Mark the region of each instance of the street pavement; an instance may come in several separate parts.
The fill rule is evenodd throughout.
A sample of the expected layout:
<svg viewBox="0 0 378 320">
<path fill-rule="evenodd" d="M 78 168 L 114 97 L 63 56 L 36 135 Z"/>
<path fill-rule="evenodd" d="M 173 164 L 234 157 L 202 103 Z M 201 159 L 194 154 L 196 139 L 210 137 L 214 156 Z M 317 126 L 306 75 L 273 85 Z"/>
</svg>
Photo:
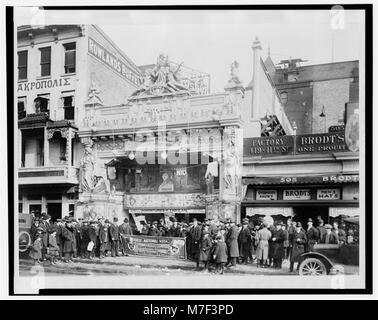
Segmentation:
<svg viewBox="0 0 378 320">
<path fill-rule="evenodd" d="M 69 275 L 192 275 L 197 274 L 201 276 L 210 276 L 214 273 L 203 270 L 197 270 L 195 262 L 188 260 L 179 260 L 156 257 L 130 256 L 122 256 L 118 257 L 106 257 L 102 259 L 96 258 L 92 260 L 79 258 L 74 259 L 74 263 L 66 263 L 60 262 L 52 266 L 49 261 L 45 261 L 40 264 L 44 268 L 45 276 L 62 274 Z M 237 266 L 229 269 L 225 268 L 224 276 L 236 275 L 240 276 L 247 275 L 296 275 L 296 272 L 292 273 L 289 272 L 289 263 L 286 259 L 282 264 L 282 269 L 264 268 L 257 267 L 255 262 L 251 264 L 245 265 L 238 264 Z M 26 276 L 32 273 L 32 269 L 35 264 L 31 259 L 20 259 L 20 276 Z M 358 267 L 347 267 L 345 274 L 354 274 L 358 273 Z"/>
</svg>

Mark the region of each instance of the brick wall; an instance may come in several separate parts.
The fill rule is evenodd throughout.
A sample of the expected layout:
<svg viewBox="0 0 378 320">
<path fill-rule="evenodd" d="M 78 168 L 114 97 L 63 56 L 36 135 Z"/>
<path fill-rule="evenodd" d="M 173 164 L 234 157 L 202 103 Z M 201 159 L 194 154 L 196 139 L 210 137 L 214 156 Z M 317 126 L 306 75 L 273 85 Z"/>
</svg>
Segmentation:
<svg viewBox="0 0 378 320">
<path fill-rule="evenodd" d="M 341 79 L 324 81 L 314 82 L 313 85 L 313 101 L 312 124 L 312 133 L 318 133 L 327 132 L 329 127 L 333 125 L 337 125 L 339 118 L 341 118 L 345 109 L 345 105 L 349 100 L 349 86 L 351 81 L 348 77 L 347 79 Z M 324 104 L 326 117 L 320 117 L 320 115 Z"/>
</svg>

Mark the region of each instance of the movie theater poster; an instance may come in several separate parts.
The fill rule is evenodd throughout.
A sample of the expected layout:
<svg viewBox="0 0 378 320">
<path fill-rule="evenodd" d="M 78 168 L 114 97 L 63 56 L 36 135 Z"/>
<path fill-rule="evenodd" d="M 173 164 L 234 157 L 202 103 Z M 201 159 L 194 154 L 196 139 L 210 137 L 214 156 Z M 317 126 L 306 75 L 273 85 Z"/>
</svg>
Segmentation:
<svg viewBox="0 0 378 320">
<path fill-rule="evenodd" d="M 185 238 L 171 237 L 164 237 L 142 236 L 127 236 L 125 238 L 127 245 L 127 253 L 131 255 L 153 256 L 165 258 L 185 259 L 186 257 Z"/>
</svg>

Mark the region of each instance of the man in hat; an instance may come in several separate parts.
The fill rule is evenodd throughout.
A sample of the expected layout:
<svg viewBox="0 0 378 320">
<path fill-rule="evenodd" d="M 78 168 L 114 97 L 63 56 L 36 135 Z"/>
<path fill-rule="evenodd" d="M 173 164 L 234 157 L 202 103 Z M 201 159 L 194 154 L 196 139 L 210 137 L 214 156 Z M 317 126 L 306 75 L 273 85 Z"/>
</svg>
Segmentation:
<svg viewBox="0 0 378 320">
<path fill-rule="evenodd" d="M 82 220 L 80 236 L 80 253 L 81 257 L 86 258 L 88 257 L 87 252 L 87 248 L 90 241 L 89 236 L 89 223 L 88 219 L 83 219 L 85 220 Z"/>
<path fill-rule="evenodd" d="M 296 230 L 294 231 L 293 236 L 292 253 L 290 257 L 290 272 L 293 272 L 294 267 L 294 263 L 298 262 L 297 266 L 297 270 L 299 270 L 299 266 L 301 261 L 301 256 L 305 251 L 306 247 L 307 239 L 306 233 L 302 230 L 302 224 L 298 221 L 296 225 Z"/>
<path fill-rule="evenodd" d="M 149 234 L 147 235 L 151 236 L 155 236 L 155 237 L 159 235 L 158 224 L 158 222 L 157 221 L 153 221 L 151 226 L 149 230 Z"/>
<path fill-rule="evenodd" d="M 123 220 L 123 222 L 119 227 L 119 232 L 121 241 L 122 249 L 122 254 L 126 256 L 127 256 L 127 236 L 133 235 L 132 229 L 129 223 L 128 217 Z"/>
<path fill-rule="evenodd" d="M 113 223 L 110 223 L 109 230 L 111 245 L 111 256 L 114 257 L 119 255 L 119 232 L 118 219 L 117 217 L 113 217 Z"/>
<path fill-rule="evenodd" d="M 42 219 L 40 222 L 39 226 L 42 230 L 42 260 L 44 261 L 46 260 L 46 256 L 48 245 L 49 232 L 52 226 L 50 223 L 51 217 L 51 216 L 44 212 L 42 214 Z"/>
<path fill-rule="evenodd" d="M 261 227 L 261 228 L 257 230 L 256 234 L 257 242 L 256 254 L 256 258 L 258 262 L 258 267 L 259 265 L 263 268 L 265 268 L 269 253 L 269 240 L 271 239 L 272 235 L 270 231 L 269 229 L 268 231 L 268 223 L 264 221 Z"/>
<path fill-rule="evenodd" d="M 332 232 L 332 227 L 330 224 L 326 224 L 325 227 L 326 232 L 322 237 L 320 240 L 321 243 L 330 244 L 338 244 L 339 242 L 336 234 Z"/>
<path fill-rule="evenodd" d="M 191 247 L 193 259 L 196 261 L 196 266 L 198 270 L 199 266 L 199 261 L 200 245 L 200 241 L 202 237 L 202 229 L 201 225 L 199 225 L 197 218 L 193 218 L 193 226 L 191 230 Z"/>
<path fill-rule="evenodd" d="M 142 224 L 142 228 L 140 234 L 146 236 L 149 234 L 149 228 L 146 222 L 142 220 L 143 221 L 140 221 L 141 226 Z"/>
<path fill-rule="evenodd" d="M 99 232 L 99 229 L 97 225 L 98 222 L 94 221 L 90 221 L 90 223 L 88 229 L 89 242 L 87 248 L 87 257 L 88 255 L 89 259 L 93 259 L 95 256 L 97 248 Z"/>
<path fill-rule="evenodd" d="M 249 222 L 244 220 L 243 220 L 241 233 L 240 231 L 239 236 L 239 249 L 240 255 L 242 259 L 242 263 L 247 264 L 252 257 L 251 254 L 251 247 L 252 243 L 251 232 L 249 226 Z"/>
<path fill-rule="evenodd" d="M 339 244 L 340 243 L 345 243 L 346 239 L 346 234 L 344 229 L 340 228 L 339 227 L 338 223 L 335 221 L 333 224 L 333 233 L 337 236 Z"/>
<path fill-rule="evenodd" d="M 73 262 L 72 258 L 75 250 L 74 247 L 75 238 L 74 231 L 74 227 L 73 227 L 71 219 L 65 219 L 65 224 L 66 225 L 62 226 L 62 231 L 63 247 L 62 249 L 64 257 L 64 262 Z"/>
<path fill-rule="evenodd" d="M 110 224 L 108 219 L 107 219 L 103 222 L 105 223 L 101 226 L 100 227 L 99 233 L 100 245 L 100 259 L 104 258 L 109 250 L 110 249 L 109 240 L 109 226 Z"/>
<path fill-rule="evenodd" d="M 276 228 L 274 235 L 272 239 L 273 245 L 273 267 L 277 269 L 281 269 L 282 267 L 282 261 L 284 257 L 284 246 L 285 234 L 282 228 L 283 223 L 281 221 L 277 223 Z"/>
<path fill-rule="evenodd" d="M 226 242 L 228 250 L 229 260 L 226 266 L 227 267 L 235 267 L 236 265 L 236 261 L 239 256 L 238 239 L 238 229 L 234 221 L 230 220 L 230 225 L 229 230 L 227 234 Z"/>
<path fill-rule="evenodd" d="M 326 233 L 326 229 L 324 225 L 324 221 L 320 218 L 322 217 L 318 217 L 318 224 L 317 228 L 319 235 L 319 240 L 321 240 L 325 234 Z"/>
<path fill-rule="evenodd" d="M 319 242 L 319 233 L 317 229 L 313 226 L 313 220 L 310 218 L 309 218 L 307 223 L 308 227 L 306 231 L 307 243 L 307 251 L 313 251 L 313 248 L 316 243 Z"/>
</svg>

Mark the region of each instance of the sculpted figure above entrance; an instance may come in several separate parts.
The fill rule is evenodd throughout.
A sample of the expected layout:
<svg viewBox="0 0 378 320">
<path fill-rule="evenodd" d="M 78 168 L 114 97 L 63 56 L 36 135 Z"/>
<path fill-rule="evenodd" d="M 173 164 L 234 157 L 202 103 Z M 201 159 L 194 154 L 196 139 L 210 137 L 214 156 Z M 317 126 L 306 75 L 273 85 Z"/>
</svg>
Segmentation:
<svg viewBox="0 0 378 320">
<path fill-rule="evenodd" d="M 189 93 L 189 91 L 180 81 L 178 74 L 183 63 L 179 64 L 178 66 L 174 66 L 169 63 L 168 56 L 167 54 L 161 53 L 158 58 L 156 64 L 153 69 L 146 70 L 143 83 L 131 96 L 131 98 L 138 97 L 142 97 L 152 95 L 154 96 L 159 95 L 166 93 L 184 92 Z"/>
</svg>

